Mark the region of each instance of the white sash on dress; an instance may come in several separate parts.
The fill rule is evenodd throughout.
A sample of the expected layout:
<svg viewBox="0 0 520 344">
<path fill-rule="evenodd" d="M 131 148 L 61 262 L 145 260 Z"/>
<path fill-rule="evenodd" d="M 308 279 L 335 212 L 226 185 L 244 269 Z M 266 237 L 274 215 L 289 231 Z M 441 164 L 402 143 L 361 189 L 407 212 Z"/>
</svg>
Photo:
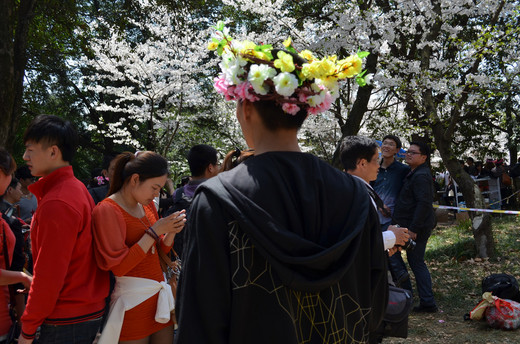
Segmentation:
<svg viewBox="0 0 520 344">
<path fill-rule="evenodd" d="M 174 308 L 174 299 L 170 285 L 164 281 L 160 282 L 149 279 L 136 277 L 122 276 L 116 278 L 116 283 L 112 294 L 110 308 L 107 322 L 103 330 L 100 338 L 97 344 L 113 344 L 118 342 L 123 322 L 125 311 L 129 310 L 133 308 L 159 292 L 155 321 L 162 323 L 167 323 L 170 319 L 171 312 Z"/>
</svg>

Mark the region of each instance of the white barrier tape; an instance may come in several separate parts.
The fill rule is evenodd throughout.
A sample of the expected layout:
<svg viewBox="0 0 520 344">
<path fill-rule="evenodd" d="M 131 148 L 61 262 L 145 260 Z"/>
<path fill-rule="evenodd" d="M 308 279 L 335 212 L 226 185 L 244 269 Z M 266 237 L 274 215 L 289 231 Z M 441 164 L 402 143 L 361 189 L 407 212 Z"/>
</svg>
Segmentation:
<svg viewBox="0 0 520 344">
<path fill-rule="evenodd" d="M 444 209 L 461 210 L 466 211 L 483 212 L 492 213 L 511 214 L 516 215 L 520 215 L 520 211 L 504 210 L 483 209 L 471 208 L 459 207 L 436 205 L 434 203 L 433 208 Z"/>
</svg>

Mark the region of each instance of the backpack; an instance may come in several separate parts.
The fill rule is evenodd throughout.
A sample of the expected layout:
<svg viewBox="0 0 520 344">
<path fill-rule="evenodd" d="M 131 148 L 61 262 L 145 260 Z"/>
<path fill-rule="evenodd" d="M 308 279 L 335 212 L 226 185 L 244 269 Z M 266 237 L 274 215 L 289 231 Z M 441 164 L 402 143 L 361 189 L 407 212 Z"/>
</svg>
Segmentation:
<svg viewBox="0 0 520 344">
<path fill-rule="evenodd" d="M 394 285 L 389 285 L 389 294 L 387 307 L 383 321 L 375 332 L 375 335 L 371 333 L 371 343 L 375 342 L 376 343 L 381 341 L 383 337 L 394 337 L 407 338 L 408 330 L 408 319 L 413 301 L 411 291 L 393 286 Z"/>
<path fill-rule="evenodd" d="M 164 217 L 172 214 L 175 212 L 180 211 L 184 209 L 186 212 L 186 217 L 188 220 L 189 211 L 192 201 L 192 197 L 187 196 L 184 191 L 184 185 L 176 190 L 174 196 L 173 205 L 165 212 Z M 187 226 L 185 225 L 184 229 L 180 232 L 175 235 L 174 245 L 173 247 L 178 256 L 182 258 L 182 254 L 184 239 L 184 233 L 187 229 Z"/>
<path fill-rule="evenodd" d="M 500 274 L 493 274 L 488 276 L 483 279 L 482 284 L 482 293 L 486 292 L 490 292 L 494 295 L 502 299 L 507 299 L 515 301 L 520 302 L 520 294 L 518 282 L 514 276 L 507 274 L 502 273 Z"/>
</svg>

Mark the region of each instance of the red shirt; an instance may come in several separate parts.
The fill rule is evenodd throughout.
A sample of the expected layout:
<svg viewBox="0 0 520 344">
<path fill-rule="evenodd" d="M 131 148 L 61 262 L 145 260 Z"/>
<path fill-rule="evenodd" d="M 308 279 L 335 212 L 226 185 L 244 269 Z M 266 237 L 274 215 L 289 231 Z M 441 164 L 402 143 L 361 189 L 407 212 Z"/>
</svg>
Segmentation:
<svg viewBox="0 0 520 344">
<path fill-rule="evenodd" d="M 85 186 L 75 178 L 71 166 L 67 166 L 58 169 L 30 186 L 29 190 L 37 197 L 38 207 L 32 219 L 31 237 L 34 267 L 34 275 L 25 311 L 22 317 L 22 335 L 29 339 L 33 338 L 38 327 L 43 323 L 55 325 L 62 325 L 81 322 L 102 316 L 109 289 L 109 273 L 98 268 L 94 256 L 92 238 L 91 215 L 94 204 Z"/>
<path fill-rule="evenodd" d="M 0 269 L 6 269 L 6 265 L 4 251 L 4 246 L 3 241 L 6 240 L 7 247 L 9 260 L 13 260 L 12 259 L 16 239 L 8 224 L 2 219 L 0 214 Z M 10 295 L 9 290 L 7 285 L 3 286 L 0 286 L 0 336 L 7 334 L 11 325 L 11 318 L 9 312 L 8 305 L 10 301 Z"/>
</svg>

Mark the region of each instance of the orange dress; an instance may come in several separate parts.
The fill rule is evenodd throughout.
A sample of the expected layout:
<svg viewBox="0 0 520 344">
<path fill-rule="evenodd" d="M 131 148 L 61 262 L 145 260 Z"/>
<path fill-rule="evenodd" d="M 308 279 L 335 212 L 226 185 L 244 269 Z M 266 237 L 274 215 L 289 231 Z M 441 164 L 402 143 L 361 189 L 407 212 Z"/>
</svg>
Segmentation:
<svg viewBox="0 0 520 344">
<path fill-rule="evenodd" d="M 96 248 L 95 252 L 97 264 L 101 269 L 112 271 L 115 276 L 128 276 L 146 278 L 158 281 L 163 281 L 164 277 L 161 269 L 156 247 L 145 252 L 137 243 L 145 233 L 145 229 L 157 222 L 158 216 L 153 203 L 144 207 L 146 216 L 140 219 L 131 215 L 110 198 L 106 198 L 96 206 L 93 212 L 94 240 Z M 155 316 L 158 297 L 158 293 L 137 306 L 125 312 L 124 319 L 120 336 L 120 341 L 135 340 L 144 338 L 168 326 L 173 326 L 172 320 L 165 324 L 155 322 Z M 161 240 L 161 248 L 167 253 L 171 247 L 164 245 Z"/>
</svg>

